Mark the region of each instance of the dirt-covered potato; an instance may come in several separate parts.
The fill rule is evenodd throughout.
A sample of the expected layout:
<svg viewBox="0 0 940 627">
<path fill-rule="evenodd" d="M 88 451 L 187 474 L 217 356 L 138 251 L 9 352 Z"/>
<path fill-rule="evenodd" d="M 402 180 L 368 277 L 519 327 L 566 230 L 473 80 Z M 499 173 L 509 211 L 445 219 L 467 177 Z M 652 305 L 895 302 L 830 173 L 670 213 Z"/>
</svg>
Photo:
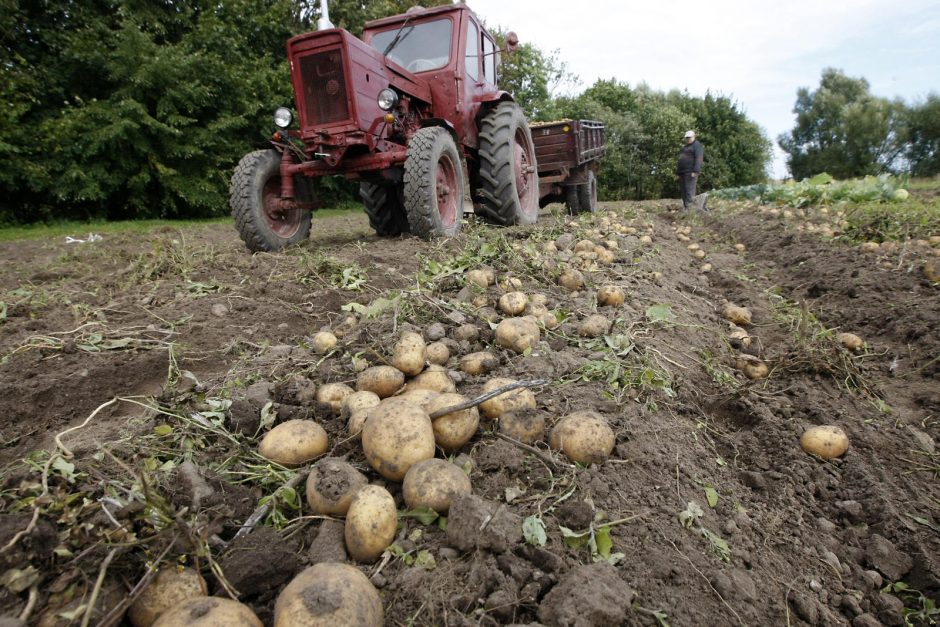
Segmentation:
<svg viewBox="0 0 940 627">
<path fill-rule="evenodd" d="M 450 351 L 445 343 L 438 341 L 428 344 L 426 351 L 427 353 L 427 359 L 429 363 L 444 366 L 450 358 Z"/>
<path fill-rule="evenodd" d="M 448 453 L 458 450 L 472 438 L 476 432 L 479 424 L 479 411 L 475 406 L 467 409 L 454 412 L 432 419 L 432 426 L 436 444 Z M 429 414 L 446 408 L 455 406 L 468 400 L 465 396 L 454 393 L 445 393 L 437 396 L 424 407 Z"/>
<path fill-rule="evenodd" d="M 524 312 L 529 301 L 525 293 L 518 291 L 513 291 L 502 295 L 498 302 L 499 309 L 505 314 L 511 316 L 517 316 Z"/>
<path fill-rule="evenodd" d="M 569 269 L 562 273 L 558 280 L 559 285 L 571 292 L 579 291 L 583 289 L 585 284 L 584 276 L 579 270 Z"/>
<path fill-rule="evenodd" d="M 409 509 L 428 507 L 443 515 L 447 513 L 454 498 L 459 495 L 471 494 L 472 490 L 470 479 L 462 469 L 454 464 L 445 460 L 436 458 L 419 462 L 410 468 L 403 481 L 402 490 L 405 503 Z"/>
<path fill-rule="evenodd" d="M 344 399 L 342 403 L 340 416 L 347 420 L 355 413 L 364 410 L 366 410 L 379 404 L 381 400 L 376 393 L 369 391 L 358 391 L 351 394 Z"/>
<path fill-rule="evenodd" d="M 460 370 L 469 375 L 476 376 L 487 373 L 499 366 L 499 360 L 494 354 L 484 351 L 468 354 L 461 358 L 460 363 Z"/>
<path fill-rule="evenodd" d="M 607 264 L 612 264 L 616 260 L 616 256 L 614 252 L 606 249 L 602 249 L 601 251 L 597 253 L 597 259 L 600 263 Z"/>
<path fill-rule="evenodd" d="M 746 348 L 750 346 L 752 342 L 752 339 L 747 331 L 731 323 L 728 339 L 730 340 L 737 341 L 742 347 Z"/>
<path fill-rule="evenodd" d="M 420 373 L 424 368 L 427 356 L 426 344 L 421 334 L 409 331 L 404 331 L 395 347 L 393 356 L 390 363 L 406 375 L 414 376 Z"/>
<path fill-rule="evenodd" d="M 547 311 L 539 317 L 539 320 L 544 327 L 549 330 L 553 330 L 558 326 L 559 322 L 554 312 L 550 311 Z"/>
<path fill-rule="evenodd" d="M 276 601 L 274 611 L 274 627 L 330 627 L 353 624 L 357 627 L 381 627 L 384 623 L 384 614 L 381 597 L 366 575 L 351 565 L 335 562 L 322 562 L 308 568 L 297 575 L 282 591 Z"/>
<path fill-rule="evenodd" d="M 737 325 L 750 325 L 752 320 L 751 313 L 748 308 L 739 306 L 729 302 L 725 306 L 723 312 L 723 316 L 728 320 Z"/>
<path fill-rule="evenodd" d="M 543 439 L 545 427 L 545 419 L 541 414 L 531 411 L 515 411 L 502 414 L 499 418 L 499 432 L 526 444 L 531 445 Z"/>
<path fill-rule="evenodd" d="M 311 420 L 294 419 L 286 421 L 274 427 L 264 436 L 259 444 L 258 453 L 263 457 L 286 467 L 296 467 L 312 460 L 328 451 L 328 435 L 321 425 Z"/>
<path fill-rule="evenodd" d="M 623 305 L 625 300 L 625 294 L 622 288 L 614 285 L 605 285 L 598 289 L 597 296 L 598 305 L 603 306 L 619 307 Z"/>
<path fill-rule="evenodd" d="M 468 271 L 466 275 L 466 280 L 471 283 L 485 289 L 490 285 L 494 284 L 496 280 L 495 270 L 490 267 L 483 267 L 485 268 L 476 269 Z"/>
<path fill-rule="evenodd" d="M 506 392 L 484 402 L 479 406 L 480 410 L 487 419 L 493 420 L 508 412 L 514 412 L 526 409 L 536 409 L 536 402 L 534 393 L 527 387 Z M 481 393 L 484 394 L 495 390 L 503 386 L 517 382 L 513 379 L 496 377 L 490 380 L 484 385 Z"/>
<path fill-rule="evenodd" d="M 315 334 L 312 339 L 312 343 L 314 351 L 319 354 L 325 354 L 337 346 L 337 338 L 331 331 L 322 331 Z"/>
<path fill-rule="evenodd" d="M 397 524 L 397 512 L 394 499 L 385 488 L 374 485 L 368 485 L 359 489 L 355 494 L 346 515 L 344 535 L 345 534 L 346 547 L 351 557 L 357 561 L 367 563 L 374 562 L 394 540 Z"/>
<path fill-rule="evenodd" d="M 520 318 L 509 318 L 502 321 L 498 324 L 495 332 L 497 345 L 510 349 L 517 353 L 523 353 L 526 349 L 533 348 L 537 345 L 540 339 L 540 331 L 538 325 L 531 319 L 527 317 Z"/>
<path fill-rule="evenodd" d="M 453 381 L 448 375 L 446 369 L 440 366 L 434 365 L 430 365 L 426 370 L 407 383 L 405 390 L 408 392 L 418 389 L 422 389 L 431 390 L 439 393 L 452 392 L 456 391 L 456 387 Z"/>
<path fill-rule="evenodd" d="M 846 332 L 837 334 L 837 339 L 843 347 L 849 350 L 854 351 L 861 349 L 864 345 L 864 341 L 858 336 L 854 334 Z"/>
<path fill-rule="evenodd" d="M 480 337 L 480 328 L 473 324 L 463 324 L 453 331 L 453 336 L 455 340 L 460 341 L 474 342 Z"/>
<path fill-rule="evenodd" d="M 594 242 L 588 239 L 584 239 L 577 242 L 574 247 L 574 253 L 587 252 L 594 251 L 595 247 Z"/>
<path fill-rule="evenodd" d="M 435 443 L 431 419 L 423 408 L 405 399 L 385 399 L 381 404 L 369 410 L 361 435 L 363 451 L 370 465 L 385 478 L 400 482 L 411 465 L 420 461 L 434 457 Z"/>
<path fill-rule="evenodd" d="M 140 595 L 128 610 L 127 616 L 134 627 L 150 627 L 162 613 L 188 599 L 203 597 L 208 595 L 207 585 L 201 575 L 195 570 L 191 568 L 177 568 L 171 565 L 162 567 L 148 586 L 142 591 Z"/>
<path fill-rule="evenodd" d="M 369 391 L 374 393 L 380 398 L 386 398 L 391 396 L 403 386 L 405 377 L 403 372 L 394 367 L 382 365 L 369 368 L 360 373 L 357 378 L 357 391 Z"/>
<path fill-rule="evenodd" d="M 840 457 L 847 451 L 849 444 L 848 437 L 840 427 L 829 425 L 813 426 L 806 430 L 800 438 L 800 444 L 803 450 L 827 459 Z"/>
<path fill-rule="evenodd" d="M 766 378 L 769 374 L 769 369 L 766 363 L 758 358 L 745 354 L 737 356 L 735 366 L 744 373 L 747 378 L 752 379 L 761 379 Z"/>
<path fill-rule="evenodd" d="M 346 514 L 353 497 L 357 490 L 368 484 L 366 477 L 349 463 L 341 459 L 335 458 L 324 458 L 313 465 L 307 479 L 306 486 L 306 497 L 312 512 L 319 515 L 333 515 L 342 516 Z"/>
<path fill-rule="evenodd" d="M 329 383 L 319 387 L 316 394 L 316 401 L 329 406 L 334 415 L 340 415 L 342 408 L 342 404 L 345 398 L 355 391 L 349 386 L 342 383 Z"/>
<path fill-rule="evenodd" d="M 604 462 L 612 452 L 615 442 L 615 434 L 601 415 L 593 411 L 586 410 L 575 412 L 561 419 L 551 431 L 549 443 L 552 448 L 563 452 L 573 461 L 586 464 Z"/>
<path fill-rule="evenodd" d="M 500 280 L 498 284 L 501 289 L 506 292 L 520 291 L 523 287 L 523 281 L 517 277 L 507 276 Z"/>
<path fill-rule="evenodd" d="M 262 623 L 248 606 L 230 599 L 218 597 L 203 597 L 187 600 L 174 606 L 166 611 L 153 623 L 153 627 L 263 627 Z"/>
<path fill-rule="evenodd" d="M 427 410 L 429 403 L 442 393 L 435 390 L 420 388 L 407 388 L 404 392 L 394 398 L 396 399 L 407 400 Z"/>
<path fill-rule="evenodd" d="M 605 316 L 601 314 L 593 314 L 581 322 L 579 326 L 579 334 L 581 337 L 594 338 L 607 334 L 610 329 L 611 321 Z"/>
</svg>

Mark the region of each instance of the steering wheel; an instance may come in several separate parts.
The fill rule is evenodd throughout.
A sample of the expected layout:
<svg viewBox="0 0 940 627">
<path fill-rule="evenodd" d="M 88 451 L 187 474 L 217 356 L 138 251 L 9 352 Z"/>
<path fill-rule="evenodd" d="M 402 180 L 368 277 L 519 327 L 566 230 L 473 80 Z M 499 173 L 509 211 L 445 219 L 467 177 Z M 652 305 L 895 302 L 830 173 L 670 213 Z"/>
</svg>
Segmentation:
<svg viewBox="0 0 940 627">
<path fill-rule="evenodd" d="M 434 69 L 438 66 L 428 59 L 420 58 L 411 61 L 406 67 L 407 70 L 411 72 L 420 72 Z"/>
</svg>

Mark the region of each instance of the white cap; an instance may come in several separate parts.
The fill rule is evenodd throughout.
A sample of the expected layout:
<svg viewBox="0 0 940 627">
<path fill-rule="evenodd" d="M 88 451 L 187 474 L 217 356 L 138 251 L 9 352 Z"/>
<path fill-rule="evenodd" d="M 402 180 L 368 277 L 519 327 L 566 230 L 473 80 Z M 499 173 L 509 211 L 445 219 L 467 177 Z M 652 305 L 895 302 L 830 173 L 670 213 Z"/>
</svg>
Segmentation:
<svg viewBox="0 0 940 627">
<path fill-rule="evenodd" d="M 684 138 L 695 137 L 695 133 L 693 130 L 689 130 L 685 132 Z"/>
</svg>

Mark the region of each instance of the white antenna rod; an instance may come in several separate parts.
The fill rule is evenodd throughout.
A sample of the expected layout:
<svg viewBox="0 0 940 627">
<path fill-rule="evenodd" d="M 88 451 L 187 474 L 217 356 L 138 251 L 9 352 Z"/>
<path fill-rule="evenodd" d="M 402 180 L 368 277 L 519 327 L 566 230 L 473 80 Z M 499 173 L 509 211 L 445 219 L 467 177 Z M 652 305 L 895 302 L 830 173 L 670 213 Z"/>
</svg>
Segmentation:
<svg viewBox="0 0 940 627">
<path fill-rule="evenodd" d="M 331 29 L 335 27 L 330 21 L 329 17 L 328 0 L 320 0 L 321 8 L 321 15 L 318 21 L 318 30 L 322 30 Z"/>
</svg>

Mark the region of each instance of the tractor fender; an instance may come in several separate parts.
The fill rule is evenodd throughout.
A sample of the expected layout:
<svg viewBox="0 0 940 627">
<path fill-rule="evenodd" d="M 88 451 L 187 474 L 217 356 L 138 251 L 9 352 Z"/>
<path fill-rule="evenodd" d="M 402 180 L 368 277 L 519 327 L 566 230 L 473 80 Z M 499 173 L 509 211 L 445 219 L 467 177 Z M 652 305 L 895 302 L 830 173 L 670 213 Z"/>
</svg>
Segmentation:
<svg viewBox="0 0 940 627">
<path fill-rule="evenodd" d="M 419 124 L 421 128 L 434 127 L 440 127 L 446 129 L 453 139 L 456 145 L 460 146 L 461 142 L 452 123 L 444 118 L 427 118 L 422 120 L 421 120 Z"/>
<path fill-rule="evenodd" d="M 514 102 L 515 100 L 511 93 L 501 90 L 484 95 L 480 102 L 484 105 L 493 104 L 505 101 L 510 101 Z"/>
</svg>

